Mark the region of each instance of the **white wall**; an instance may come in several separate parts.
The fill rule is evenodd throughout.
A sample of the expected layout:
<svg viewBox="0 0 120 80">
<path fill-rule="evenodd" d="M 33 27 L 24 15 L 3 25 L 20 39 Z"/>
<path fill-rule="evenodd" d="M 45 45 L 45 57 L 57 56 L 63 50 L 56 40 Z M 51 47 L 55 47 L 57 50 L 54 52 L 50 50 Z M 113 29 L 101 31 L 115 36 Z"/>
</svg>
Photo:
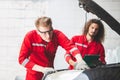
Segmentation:
<svg viewBox="0 0 120 80">
<path fill-rule="evenodd" d="M 85 11 L 81 8 L 79 8 L 78 4 L 78 0 L 0 0 L 0 45 L 0 52 L 1 50 L 0 57 L 0 80 L 14 80 L 15 78 L 15 76 L 19 75 L 24 76 L 25 74 L 25 69 L 21 66 L 19 65 L 17 60 L 19 53 L 20 46 L 24 36 L 25 35 L 27 31 L 34 29 L 35 29 L 34 24 L 34 22 L 37 17 L 45 15 L 51 17 L 53 20 L 53 27 L 62 31 L 70 38 L 74 35 L 80 34 L 85 21 Z M 98 4 L 99 4 L 115 18 L 120 22 L 120 14 L 119 16 L 120 10 L 119 6 L 120 4 L 120 0 L 95 0 Z M 104 44 L 105 48 L 114 50 L 113 49 L 120 45 L 120 36 L 115 32 L 109 28 L 107 24 L 104 23 L 106 31 L 106 38 Z M 67 68 L 67 64 L 64 60 L 63 56 L 65 52 L 60 46 L 59 48 L 56 55 L 55 62 L 55 67 L 56 69 Z M 96 16 L 90 13 L 88 13 L 88 19 L 93 18 L 97 17 Z"/>
</svg>

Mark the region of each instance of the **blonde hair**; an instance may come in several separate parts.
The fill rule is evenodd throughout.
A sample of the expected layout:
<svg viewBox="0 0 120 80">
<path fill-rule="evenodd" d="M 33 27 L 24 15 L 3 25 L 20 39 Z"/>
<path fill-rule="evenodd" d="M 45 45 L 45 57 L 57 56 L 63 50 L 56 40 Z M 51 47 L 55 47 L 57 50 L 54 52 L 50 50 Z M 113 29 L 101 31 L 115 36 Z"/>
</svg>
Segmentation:
<svg viewBox="0 0 120 80">
<path fill-rule="evenodd" d="M 35 22 L 35 25 L 38 29 L 39 24 L 40 25 L 44 27 L 48 27 L 48 26 L 52 27 L 52 22 L 51 18 L 47 17 L 42 17 L 38 18 Z"/>
</svg>

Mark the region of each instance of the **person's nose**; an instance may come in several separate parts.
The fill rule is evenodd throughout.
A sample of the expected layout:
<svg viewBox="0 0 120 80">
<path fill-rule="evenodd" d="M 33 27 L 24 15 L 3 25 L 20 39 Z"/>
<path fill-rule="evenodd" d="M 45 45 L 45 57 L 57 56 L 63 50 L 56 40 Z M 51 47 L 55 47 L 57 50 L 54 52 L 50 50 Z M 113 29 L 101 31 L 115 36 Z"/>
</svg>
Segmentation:
<svg viewBox="0 0 120 80">
<path fill-rule="evenodd" d="M 91 30 L 94 32 L 97 30 L 95 29 Z"/>
</svg>

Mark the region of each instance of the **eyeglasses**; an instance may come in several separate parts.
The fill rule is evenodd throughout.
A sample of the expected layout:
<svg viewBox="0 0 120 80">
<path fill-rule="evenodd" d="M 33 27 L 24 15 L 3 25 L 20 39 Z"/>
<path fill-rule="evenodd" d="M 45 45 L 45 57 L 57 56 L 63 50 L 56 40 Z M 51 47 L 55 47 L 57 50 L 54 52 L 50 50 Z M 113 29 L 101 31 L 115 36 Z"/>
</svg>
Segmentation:
<svg viewBox="0 0 120 80">
<path fill-rule="evenodd" d="M 49 33 L 47 34 L 51 34 L 53 30 L 54 29 L 51 29 L 47 31 L 41 31 L 38 29 L 37 29 L 40 33 L 45 35 L 45 34 Z"/>
</svg>

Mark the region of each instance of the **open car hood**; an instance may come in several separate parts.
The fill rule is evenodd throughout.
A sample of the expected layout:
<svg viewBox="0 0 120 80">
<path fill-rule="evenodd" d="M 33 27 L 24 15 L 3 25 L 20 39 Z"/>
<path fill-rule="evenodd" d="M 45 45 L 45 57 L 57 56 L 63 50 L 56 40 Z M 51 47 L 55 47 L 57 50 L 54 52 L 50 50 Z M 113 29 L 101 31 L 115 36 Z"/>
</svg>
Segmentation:
<svg viewBox="0 0 120 80">
<path fill-rule="evenodd" d="M 85 11 L 90 12 L 94 14 L 102 20 L 109 25 L 111 29 L 112 29 L 117 33 L 120 35 L 120 23 L 115 19 L 106 11 L 100 6 L 98 4 L 91 0 L 79 0 L 79 6 L 83 5 L 81 6 L 83 7 Z"/>
</svg>

